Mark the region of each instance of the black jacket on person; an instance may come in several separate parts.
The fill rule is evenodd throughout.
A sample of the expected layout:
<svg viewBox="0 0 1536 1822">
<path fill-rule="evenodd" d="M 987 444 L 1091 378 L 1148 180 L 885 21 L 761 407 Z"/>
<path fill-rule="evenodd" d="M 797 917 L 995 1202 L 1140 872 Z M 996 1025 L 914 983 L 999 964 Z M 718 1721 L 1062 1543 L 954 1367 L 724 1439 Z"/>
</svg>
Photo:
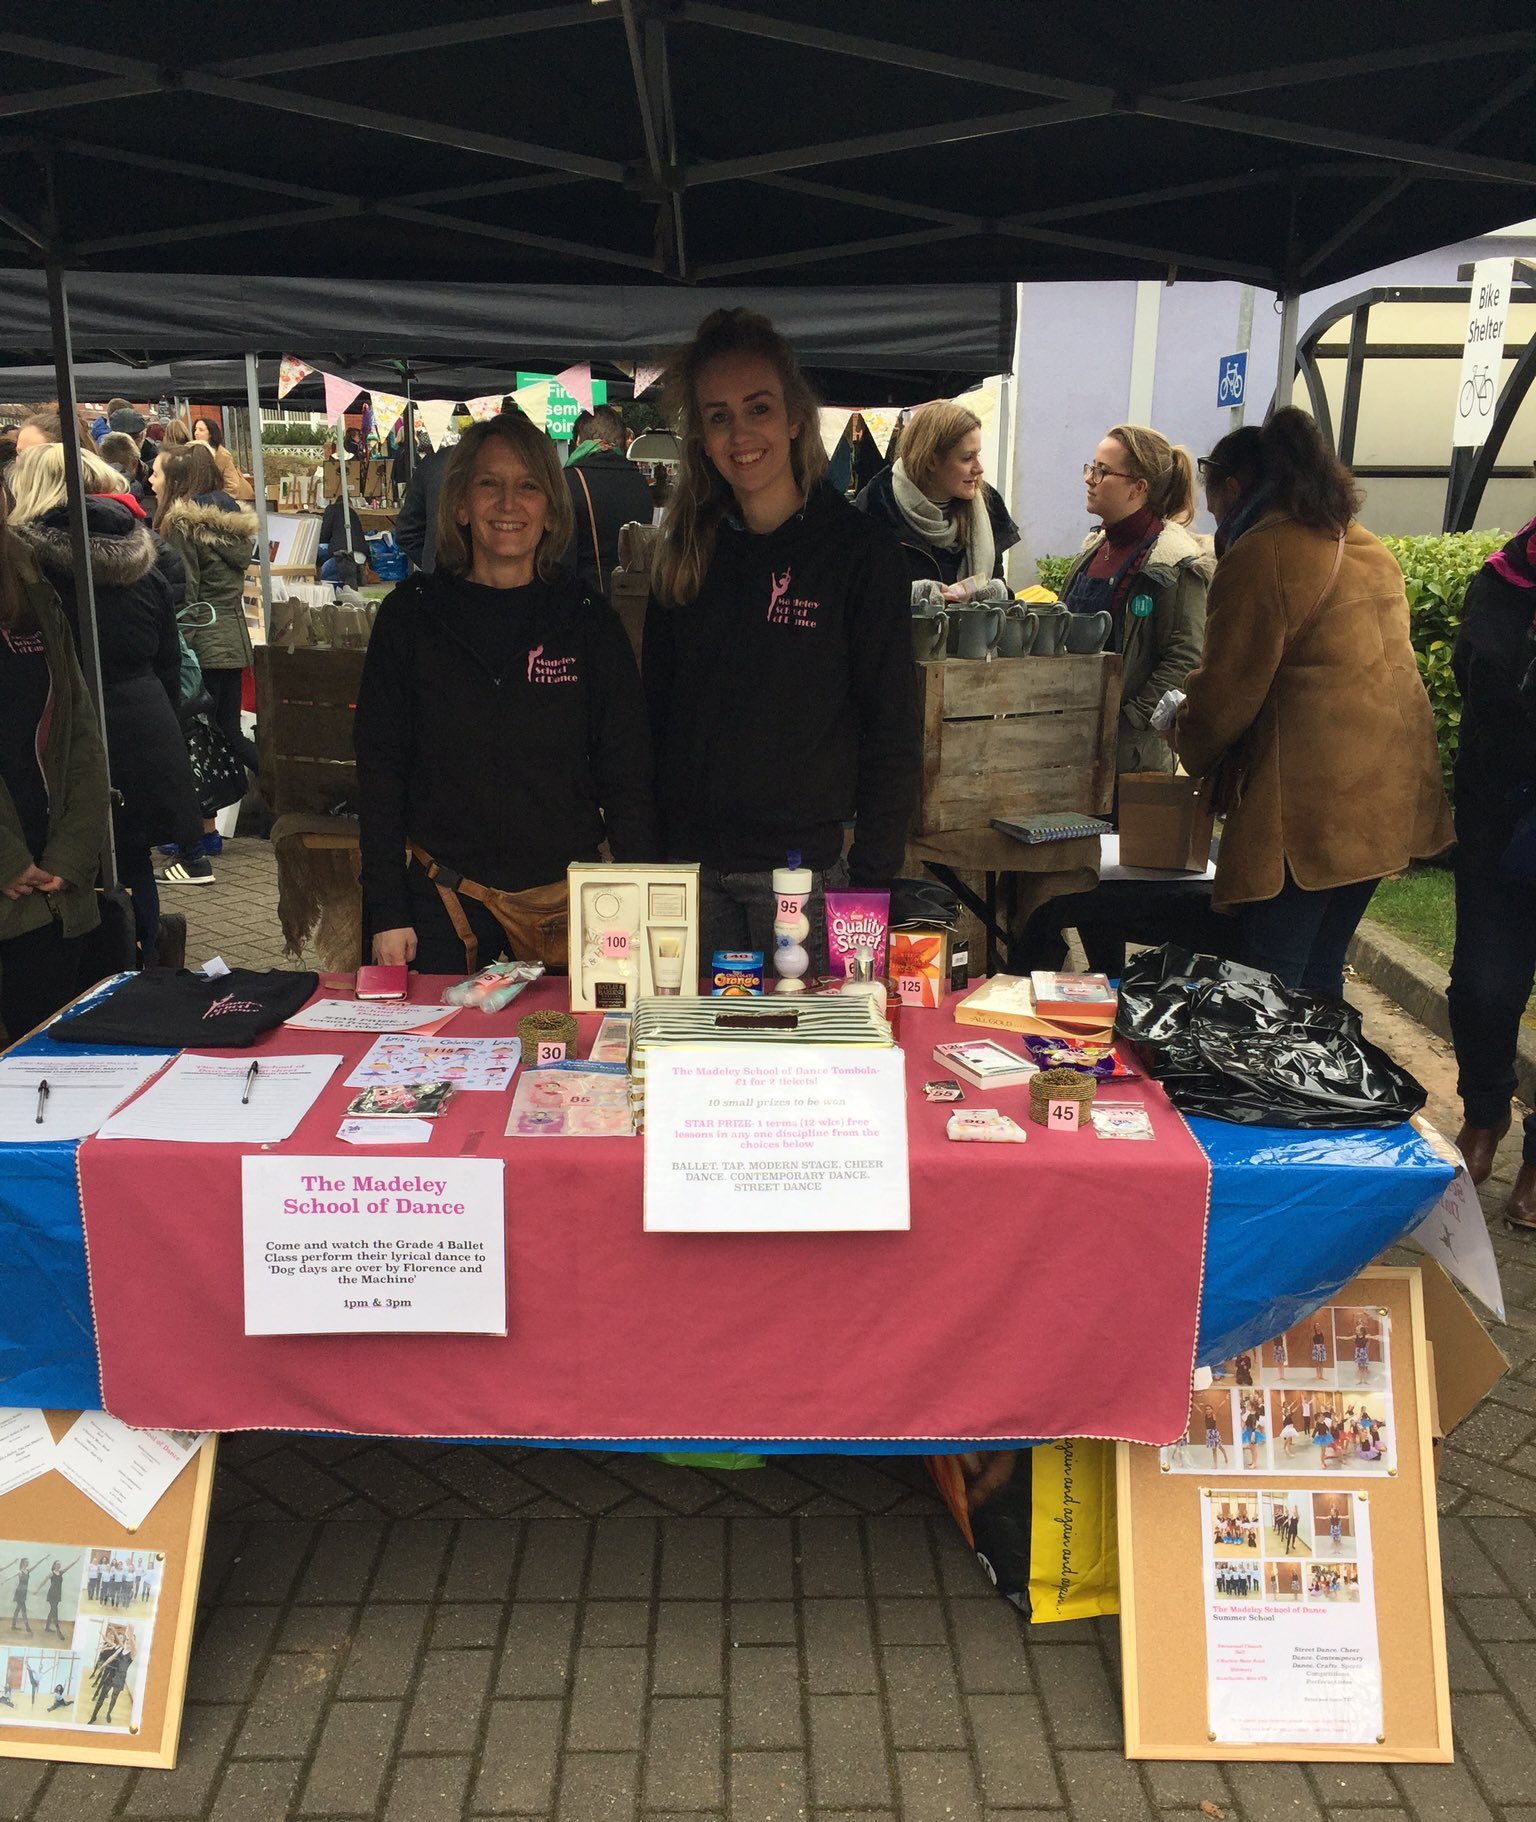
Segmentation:
<svg viewBox="0 0 1536 1822">
<path fill-rule="evenodd" d="M 328 504 L 322 517 L 319 545 L 326 548 L 328 557 L 334 557 L 349 550 L 362 565 L 366 565 L 371 554 L 365 531 L 359 519 L 357 508 L 349 503 L 345 506 L 339 496 Z"/>
<path fill-rule="evenodd" d="M 619 531 L 630 520 L 649 527 L 654 513 L 649 487 L 637 465 L 615 447 L 602 446 L 564 469 L 575 517 L 575 530 L 563 558 L 585 586 L 607 598 L 612 570 L 618 566 Z M 598 545 L 594 553 L 594 528 Z"/>
<path fill-rule="evenodd" d="M 966 554 L 963 544 L 950 549 L 931 545 L 921 538 L 904 516 L 894 495 L 894 465 L 882 469 L 871 483 L 858 494 L 855 506 L 894 530 L 910 581 L 927 579 L 950 585 L 962 578 Z M 998 492 L 984 481 L 981 490 L 991 522 L 995 551 L 994 578 L 1004 575 L 1004 553 L 1020 541 L 1020 532 Z"/>
<path fill-rule="evenodd" d="M 445 447 L 417 461 L 396 517 L 395 540 L 417 570 L 431 574 L 435 566 L 437 508 L 447 464 L 453 452 Z"/>
<path fill-rule="evenodd" d="M 696 860 L 725 871 L 759 871 L 782 865 L 788 850 L 799 849 L 808 868 L 825 869 L 842 853 L 843 824 L 858 818 L 849 871 L 855 884 L 884 887 L 899 871 L 919 778 L 920 750 L 907 578 L 890 533 L 819 482 L 800 511 L 767 536 L 722 524 L 699 596 L 682 607 L 650 602 L 645 626 L 643 667 L 657 762 L 657 798 L 668 859 Z"/>
<path fill-rule="evenodd" d="M 115 498 L 91 494 L 85 504 L 103 682 L 106 735 L 112 787 L 122 800 L 113 813 L 120 840 L 139 848 L 155 842 L 195 843 L 201 832 L 201 818 L 179 719 L 180 655 L 171 587 L 161 566 L 158 542 L 145 520 Z M 61 505 L 40 519 L 11 526 L 58 595 L 79 647 L 80 636 L 67 505 Z"/>
<path fill-rule="evenodd" d="M 1520 818 L 1536 807 L 1536 707 L 1521 686 L 1536 664 L 1536 634 L 1532 633 L 1536 591 L 1515 586 L 1486 563 L 1467 587 L 1452 664 L 1462 698 L 1458 745 L 1454 768 L 1454 812 L 1458 839 L 1465 844 L 1489 845 L 1503 852 Z"/>
<path fill-rule="evenodd" d="M 617 860 L 653 860 L 658 855 L 644 702 L 631 648 L 615 614 L 563 572 L 512 591 L 483 588 L 444 573 L 408 579 L 382 602 L 367 651 L 354 722 L 365 921 L 370 931 L 409 926 L 406 844 L 414 841 L 436 860 L 480 884 L 514 892 L 563 880 L 570 862 L 595 860 L 605 835 Z"/>
</svg>

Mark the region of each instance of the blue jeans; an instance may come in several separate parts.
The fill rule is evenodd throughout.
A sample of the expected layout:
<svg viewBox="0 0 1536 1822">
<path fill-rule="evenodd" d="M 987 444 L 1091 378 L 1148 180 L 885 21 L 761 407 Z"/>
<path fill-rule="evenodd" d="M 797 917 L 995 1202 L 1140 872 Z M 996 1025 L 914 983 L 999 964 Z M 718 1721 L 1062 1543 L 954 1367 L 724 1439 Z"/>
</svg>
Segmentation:
<svg viewBox="0 0 1536 1822">
<path fill-rule="evenodd" d="M 1498 865 L 1508 831 L 1477 827 L 1470 816 L 1458 809 L 1458 831 L 1462 841 L 1455 854 L 1456 931 L 1447 1002 L 1459 1073 L 1458 1088 L 1467 1124 L 1479 1128 L 1496 1128 L 1506 1123 L 1516 1085 L 1515 1056 L 1522 1012 L 1536 977 L 1536 885 L 1510 878 Z M 1523 1162 L 1536 1165 L 1536 1115 L 1525 1121 Z"/>
<path fill-rule="evenodd" d="M 1348 946 L 1376 888 L 1378 879 L 1313 892 L 1298 885 L 1287 867 L 1284 887 L 1276 897 L 1240 907 L 1241 933 L 1238 959 L 1246 965 L 1271 972 L 1288 988 L 1300 988 L 1336 999 L 1343 999 L 1343 972 Z"/>
<path fill-rule="evenodd" d="M 707 973 L 715 950 L 763 952 L 766 984 L 771 986 L 775 901 L 771 871 L 725 872 L 705 865 L 700 870 L 700 957 L 702 970 Z M 841 858 L 823 872 L 813 872 L 813 888 L 804 910 L 810 927 L 805 945 L 811 958 L 810 975 L 826 975 L 830 971 L 825 918 L 824 889 L 846 887 L 849 875 L 846 861 Z"/>
</svg>

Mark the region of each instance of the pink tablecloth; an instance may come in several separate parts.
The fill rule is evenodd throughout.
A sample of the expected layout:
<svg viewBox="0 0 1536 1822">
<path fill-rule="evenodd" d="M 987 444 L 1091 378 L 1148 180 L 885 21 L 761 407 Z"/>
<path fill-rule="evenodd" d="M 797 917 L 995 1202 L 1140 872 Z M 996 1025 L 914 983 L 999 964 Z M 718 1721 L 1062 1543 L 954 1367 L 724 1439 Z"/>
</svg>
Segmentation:
<svg viewBox="0 0 1536 1822">
<path fill-rule="evenodd" d="M 105 1408 L 134 1425 L 223 1430 L 255 1428 L 574 1441 L 690 1440 L 984 1443 L 1071 1434 L 1168 1443 L 1184 1428 L 1197 1324 L 1209 1187 L 1209 1162 L 1157 1086 L 1139 1078 L 1112 1091 L 1149 1107 L 1156 1143 L 1115 1142 L 1030 1128 L 1026 1146 L 957 1145 L 945 1139 L 946 1108 L 923 1100 L 934 1044 L 960 1036 L 947 1013 L 903 1010 L 909 1088 L 911 1231 L 901 1233 L 678 1236 L 642 1232 L 642 1140 L 505 1139 L 508 1095 L 456 1095 L 427 1146 L 358 1152 L 334 1138 L 350 1091 L 342 1082 L 371 1040 L 350 1034 L 277 1031 L 250 1054 L 342 1051 L 348 1059 L 283 1150 L 357 1158 L 506 1157 L 508 1336 L 245 1337 L 243 1321 L 240 1146 L 87 1140 L 78 1157 Z M 460 1014 L 449 1035 L 512 1031 L 521 1012 L 563 1003 L 564 982 L 539 983 L 503 1015 Z M 1025 1120 L 1026 1090 L 967 1090 L 966 1105 L 994 1104 Z M 415 995 L 434 999 L 442 982 L 419 980 Z M 597 1020 L 582 1019 L 584 1050 Z"/>
</svg>

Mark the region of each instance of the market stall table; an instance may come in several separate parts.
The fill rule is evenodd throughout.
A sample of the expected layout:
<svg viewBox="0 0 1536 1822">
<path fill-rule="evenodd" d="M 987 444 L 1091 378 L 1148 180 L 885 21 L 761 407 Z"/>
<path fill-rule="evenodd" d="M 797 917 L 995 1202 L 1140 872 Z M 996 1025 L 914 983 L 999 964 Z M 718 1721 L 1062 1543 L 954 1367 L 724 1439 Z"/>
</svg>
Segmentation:
<svg viewBox="0 0 1536 1822">
<path fill-rule="evenodd" d="M 1198 1358 L 1213 1362 L 1261 1339 L 1328 1296 L 1439 1199 L 1451 1172 L 1411 1127 L 1380 1133 L 1284 1133 L 1194 1121 L 1191 1126 L 1212 1161 L 1210 1227 Z M 73 1194 L 73 1145 L 7 1147 L 0 1202 L 14 1293 L 0 1303 L 0 1401 L 75 1407 L 100 1400 L 90 1300 L 85 1278 L 80 1211 Z M 509 1261 L 515 1297 L 523 1225 L 544 1241 L 573 1220 L 561 1196 L 529 1206 L 517 1194 L 522 1160 L 531 1152 L 568 1184 L 591 1156 L 612 1147 L 613 1190 L 596 1216 L 624 1247 L 679 1246 L 677 1240 L 640 1234 L 638 1142 L 531 1140 L 520 1142 L 510 1184 Z M 238 1237 L 238 1164 L 229 1147 L 153 1146 L 155 1201 L 174 1208 L 194 1238 L 218 1227 Z M 970 1330 L 1020 1336 L 1040 1325 L 1028 1280 L 998 1283 L 989 1272 L 973 1198 L 961 1187 L 938 1217 L 953 1227 L 951 1250 L 967 1264 L 955 1277 Z M 504 1147 L 505 1096 L 460 1098 L 449 1155 L 488 1155 L 479 1146 Z M 730 1438 L 786 1453 L 827 1446 L 857 1452 L 924 1451 L 950 1437 L 837 1435 Z M 167 1308 L 160 1318 L 136 1303 L 146 1334 L 177 1330 L 199 1308 L 197 1287 L 179 1256 L 172 1271 L 156 1270 L 150 1283 Z M 957 1034 L 945 1015 L 908 1010 L 902 1034 L 912 1083 L 940 1072 L 928 1059 L 934 1041 Z M 227 1190 L 215 1208 L 163 1193 L 197 1154 L 222 1153 Z M 1156 1149 L 1057 1136 L 1057 1146 L 1079 1146 L 1090 1197 L 1103 1194 L 1102 1160 L 1128 1160 L 1134 1170 Z M 160 1250 L 144 1227 L 124 1221 L 111 1245 L 124 1247 L 112 1269 L 138 1283 Z M 1096 1349 L 1120 1377 L 1135 1380 L 1140 1366 L 1113 1308 Z M 1071 1207 L 1038 1208 L 1020 1200 L 1046 1241 L 1070 1246 L 1077 1227 Z M 568 1435 L 517 1438 L 639 1447 L 652 1440 L 690 1442 L 696 1435 L 616 1439 L 574 1422 Z M 990 1171 L 1003 1170 L 1012 1148 L 944 1145 L 938 1155 L 953 1181 L 962 1157 L 986 1157 Z M 334 1104 L 317 1109 L 314 1141 L 301 1129 L 302 1149 L 336 1151 Z M 870 1237 L 833 1235 L 795 1241 L 816 1248 L 815 1268 L 824 1274 L 838 1249 Z M 958 1387 L 980 1368 L 973 1350 L 960 1348 L 947 1372 Z M 914 1128 L 941 1124 L 946 1110 L 915 1099 L 908 1109 Z M 93 1142 L 86 1167 L 112 1169 L 108 1155 L 126 1142 Z M 568 1376 L 574 1397 L 583 1381 L 583 1361 L 564 1356 L 552 1370 Z M 518 1004 L 556 1003 L 564 984 L 549 983 Z M 462 1015 L 454 1029 L 471 1034 L 499 1026 L 476 1015 Z M 1042 1159 L 1049 1139 L 1034 1128 L 1023 1158 Z M 1127 1244 L 1136 1231 L 1133 1194 L 1117 1230 Z M 984 1097 L 1021 1113 L 1021 1089 Z M 289 1032 L 277 1041 L 292 1050 L 319 1046 Z M 1092 1259 L 1080 1262 L 1085 1283 L 1100 1281 Z M 241 1325 L 237 1281 L 231 1320 L 237 1336 Z M 729 1323 L 719 1324 L 719 1346 L 730 1352 Z M 713 1244 L 738 1247 L 755 1242 L 732 1235 Z M 879 1349 L 891 1339 L 881 1330 L 866 1338 Z M 1062 1413 L 1081 1393 L 1068 1386 Z M 899 1245 L 911 1236 L 889 1235 L 880 1244 Z M 965 1439 L 996 1442 L 996 1430 Z"/>
</svg>

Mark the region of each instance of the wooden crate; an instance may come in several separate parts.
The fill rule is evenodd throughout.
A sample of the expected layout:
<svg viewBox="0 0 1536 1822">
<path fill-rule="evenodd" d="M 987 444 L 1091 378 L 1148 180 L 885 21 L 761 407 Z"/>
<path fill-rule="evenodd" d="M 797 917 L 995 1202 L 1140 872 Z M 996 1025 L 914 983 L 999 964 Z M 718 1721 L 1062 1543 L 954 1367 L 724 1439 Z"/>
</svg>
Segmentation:
<svg viewBox="0 0 1536 1822">
<path fill-rule="evenodd" d="M 257 732 L 263 794 L 276 815 L 298 814 L 325 815 L 341 800 L 356 804 L 357 787 L 352 735 L 353 715 L 364 662 L 363 651 L 342 649 L 295 649 L 264 645 L 256 650 Z"/>
<path fill-rule="evenodd" d="M 912 831 L 919 837 L 988 829 L 991 817 L 1057 811 L 1103 814 L 1111 809 L 1115 783 L 1121 664 L 1118 654 L 1099 654 L 976 660 L 939 659 L 918 664 L 924 748 L 920 803 Z"/>
</svg>

